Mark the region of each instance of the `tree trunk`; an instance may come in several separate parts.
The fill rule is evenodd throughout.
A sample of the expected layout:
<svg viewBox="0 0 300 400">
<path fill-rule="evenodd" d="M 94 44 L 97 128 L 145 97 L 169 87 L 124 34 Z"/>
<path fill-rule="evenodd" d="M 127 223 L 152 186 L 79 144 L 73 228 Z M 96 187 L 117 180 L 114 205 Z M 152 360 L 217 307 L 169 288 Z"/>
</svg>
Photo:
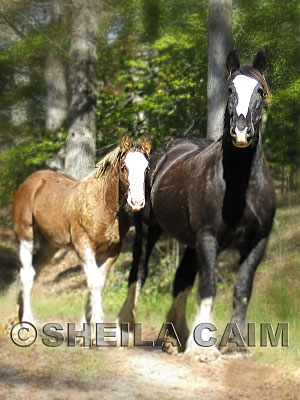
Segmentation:
<svg viewBox="0 0 300 400">
<path fill-rule="evenodd" d="M 46 96 L 46 131 L 56 131 L 61 127 L 67 116 L 67 109 L 68 105 L 67 100 L 67 87 L 64 62 L 63 62 L 62 57 L 56 56 L 50 50 L 46 59 L 44 75 L 47 93 Z M 58 0 L 52 0 L 48 7 L 48 20 L 47 22 L 48 26 L 60 24 L 63 20 L 64 16 L 63 4 Z"/>
<path fill-rule="evenodd" d="M 209 44 L 208 67 L 208 87 L 207 91 L 208 101 L 207 128 L 207 138 L 214 140 L 219 139 L 223 132 L 224 116 L 227 94 L 227 75 L 226 62 L 227 56 L 232 47 L 232 0 L 209 0 Z"/>
<path fill-rule="evenodd" d="M 67 111 L 68 107 L 67 98 L 67 88 L 64 64 L 62 60 L 57 59 L 54 57 L 52 52 L 49 52 L 46 59 L 45 72 L 45 80 L 47 93 L 46 96 L 46 131 L 56 131 L 60 129 L 67 117 Z"/>
<path fill-rule="evenodd" d="M 69 102 L 69 124 L 66 145 L 65 172 L 80 180 L 88 174 L 94 165 L 96 136 L 96 105 L 98 88 L 97 87 L 97 48 L 99 28 L 99 0 L 72 0 L 72 12 L 73 16 L 70 48 L 69 55 L 69 76 L 68 80 Z"/>
</svg>

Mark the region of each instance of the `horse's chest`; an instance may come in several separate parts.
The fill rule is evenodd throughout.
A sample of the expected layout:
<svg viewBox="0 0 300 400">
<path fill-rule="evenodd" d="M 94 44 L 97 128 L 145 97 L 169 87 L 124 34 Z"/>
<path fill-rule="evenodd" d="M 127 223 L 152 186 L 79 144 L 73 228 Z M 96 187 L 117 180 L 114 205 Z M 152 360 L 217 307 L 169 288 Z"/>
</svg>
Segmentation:
<svg viewBox="0 0 300 400">
<path fill-rule="evenodd" d="M 242 214 L 238 220 L 234 220 L 231 222 L 225 222 L 223 218 L 220 228 L 218 237 L 221 248 L 233 247 L 240 248 L 244 247 L 249 242 L 256 236 L 263 235 L 264 231 L 268 229 L 269 222 L 256 206 L 247 204 Z"/>
<path fill-rule="evenodd" d="M 121 239 L 120 235 L 120 231 L 119 220 L 115 219 L 112 223 L 108 224 L 100 224 L 95 235 L 95 241 L 97 245 L 97 248 L 103 250 L 103 251 L 119 243 Z"/>
<path fill-rule="evenodd" d="M 119 244 L 127 233 L 129 225 L 126 216 L 123 218 L 119 217 L 115 218 L 110 221 L 105 223 L 103 222 L 98 225 L 96 230 L 94 234 L 94 241 L 98 250 L 101 251 L 105 251 Z"/>
</svg>

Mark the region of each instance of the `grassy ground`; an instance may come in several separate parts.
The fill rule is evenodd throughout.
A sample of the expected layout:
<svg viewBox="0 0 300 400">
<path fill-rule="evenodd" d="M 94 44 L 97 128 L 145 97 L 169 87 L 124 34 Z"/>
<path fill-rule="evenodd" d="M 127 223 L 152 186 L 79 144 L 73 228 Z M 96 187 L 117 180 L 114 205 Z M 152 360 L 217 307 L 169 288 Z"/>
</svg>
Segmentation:
<svg viewBox="0 0 300 400">
<path fill-rule="evenodd" d="M 256 275 L 252 298 L 248 312 L 248 322 L 256 322 L 257 326 L 262 322 L 271 322 L 275 329 L 278 322 L 289 322 L 289 348 L 263 348 L 258 346 L 253 349 L 255 357 L 259 362 L 268 363 L 280 368 L 284 367 L 294 369 L 298 366 L 300 355 L 300 298 L 299 294 L 300 256 L 299 248 L 300 242 L 300 226 L 298 222 L 300 215 L 300 198 L 296 194 L 288 199 L 284 198 L 279 199 L 276 217 L 266 256 L 259 268 Z M 33 308 L 37 319 L 48 322 L 52 321 L 59 322 L 68 318 L 68 322 L 80 321 L 86 299 L 85 277 L 75 268 L 67 276 L 63 276 L 63 271 L 54 267 L 50 267 L 42 273 L 34 289 L 33 296 Z M 164 240 L 154 252 L 151 263 L 150 276 L 144 288 L 139 302 L 138 321 L 157 328 L 157 333 L 165 319 L 166 314 L 171 302 L 171 288 L 175 271 L 174 262 L 177 256 L 172 240 Z M 120 257 L 110 274 L 104 296 L 104 307 L 106 314 L 109 318 L 115 318 L 126 296 L 127 288 L 126 282 L 129 272 L 131 257 L 129 252 L 125 252 Z M 231 256 L 227 254 L 222 259 L 219 271 L 218 293 L 214 311 L 214 322 L 218 329 L 219 337 L 230 319 L 234 275 L 228 266 Z M 10 290 L 0 296 L 1 308 L 0 312 L 1 322 L 5 321 L 15 308 L 16 291 Z M 196 309 L 196 295 L 194 290 L 189 299 L 187 307 L 188 320 L 191 325 Z M 9 228 L 1 235 L 5 240 L 0 243 L 13 249 Z M 257 332 L 257 340 L 259 344 L 259 326 Z"/>
<path fill-rule="evenodd" d="M 247 316 L 247 322 L 256 322 L 256 339 L 257 346 L 251 350 L 259 362 L 275 365 L 279 368 L 286 366 L 292 369 L 299 366 L 300 352 L 300 298 L 299 294 L 300 280 L 300 202 L 299 195 L 279 198 L 275 222 L 269 243 L 267 253 L 256 274 L 252 297 Z M 149 279 L 146 283 L 139 302 L 138 321 L 152 325 L 159 328 L 165 319 L 166 313 L 171 303 L 171 289 L 175 268 L 169 264 L 173 261 L 170 258 L 164 261 L 164 269 L 158 277 L 154 271 L 154 277 Z M 218 330 L 218 338 L 223 332 L 226 325 L 229 321 L 232 308 L 232 297 L 235 275 L 228 267 L 228 263 L 234 258 L 227 254 L 222 256 L 221 267 L 219 273 L 218 292 L 214 310 L 214 322 Z M 271 322 L 275 332 L 278 323 L 288 322 L 289 326 L 289 346 L 276 348 L 269 345 L 265 348 L 260 346 L 260 324 L 264 322 Z M 109 283 L 105 298 L 107 310 L 116 315 L 125 296 L 126 290 L 122 284 L 117 290 L 113 281 L 117 277 L 111 277 L 112 281 Z M 196 309 L 196 294 L 194 289 L 190 296 L 187 306 L 188 324 L 192 324 Z M 156 263 L 159 255 L 155 253 L 152 268 L 157 271 Z M 156 290 L 159 283 L 162 290 Z M 116 268 L 120 268 L 120 263 Z"/>
</svg>

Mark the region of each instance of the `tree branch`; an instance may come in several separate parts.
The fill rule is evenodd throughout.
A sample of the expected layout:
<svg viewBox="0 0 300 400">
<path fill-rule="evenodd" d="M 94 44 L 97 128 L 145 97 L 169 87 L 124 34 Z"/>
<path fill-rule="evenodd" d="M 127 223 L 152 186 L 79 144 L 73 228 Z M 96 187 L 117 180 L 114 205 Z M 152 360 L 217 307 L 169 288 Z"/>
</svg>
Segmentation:
<svg viewBox="0 0 300 400">
<path fill-rule="evenodd" d="M 27 36 L 21 31 L 8 19 L 7 18 L 2 12 L 0 12 L 0 16 L 11 29 L 22 39 L 23 39 Z"/>
</svg>

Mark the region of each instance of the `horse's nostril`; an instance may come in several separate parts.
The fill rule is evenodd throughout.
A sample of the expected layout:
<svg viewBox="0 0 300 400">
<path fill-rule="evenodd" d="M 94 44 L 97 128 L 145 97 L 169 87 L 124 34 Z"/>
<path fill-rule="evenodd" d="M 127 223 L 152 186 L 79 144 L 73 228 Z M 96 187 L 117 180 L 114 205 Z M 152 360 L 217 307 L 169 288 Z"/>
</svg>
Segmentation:
<svg viewBox="0 0 300 400">
<path fill-rule="evenodd" d="M 133 209 L 134 210 L 139 210 L 144 207 L 145 203 L 145 201 L 143 200 L 139 200 L 131 199 L 131 201 L 130 202 Z"/>
</svg>

